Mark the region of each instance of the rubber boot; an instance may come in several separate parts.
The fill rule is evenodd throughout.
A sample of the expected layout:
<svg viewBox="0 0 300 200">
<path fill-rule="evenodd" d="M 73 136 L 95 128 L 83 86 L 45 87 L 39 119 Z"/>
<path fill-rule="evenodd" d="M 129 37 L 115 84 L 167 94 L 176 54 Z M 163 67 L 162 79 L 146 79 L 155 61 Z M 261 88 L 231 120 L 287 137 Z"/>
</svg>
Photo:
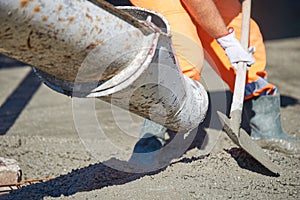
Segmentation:
<svg viewBox="0 0 300 200">
<path fill-rule="evenodd" d="M 129 158 L 129 163 L 134 164 L 136 168 L 137 167 L 143 168 L 146 170 L 154 169 L 159 155 L 159 151 L 163 146 L 165 143 L 165 134 L 167 130 L 168 129 L 158 124 L 147 119 L 145 119 L 142 128 L 140 132 L 140 138 L 134 147 L 133 153 L 130 159 Z"/>
<path fill-rule="evenodd" d="M 295 139 L 288 136 L 285 132 L 282 127 L 281 121 L 280 106 L 280 96 L 281 95 L 277 94 L 273 96 L 269 95 L 256 97 L 249 100 L 244 103 L 245 112 L 247 117 L 249 121 L 251 136 L 253 139 L 257 140 L 259 144 L 264 148 L 270 149 L 292 154 L 299 153 L 300 149 L 300 140 Z"/>
<path fill-rule="evenodd" d="M 139 136 L 140 139 L 135 146 L 134 151 L 136 153 L 146 153 L 155 151 L 161 148 L 165 143 L 165 134 L 167 130 L 168 129 L 154 122 L 147 119 L 145 119 Z"/>
</svg>

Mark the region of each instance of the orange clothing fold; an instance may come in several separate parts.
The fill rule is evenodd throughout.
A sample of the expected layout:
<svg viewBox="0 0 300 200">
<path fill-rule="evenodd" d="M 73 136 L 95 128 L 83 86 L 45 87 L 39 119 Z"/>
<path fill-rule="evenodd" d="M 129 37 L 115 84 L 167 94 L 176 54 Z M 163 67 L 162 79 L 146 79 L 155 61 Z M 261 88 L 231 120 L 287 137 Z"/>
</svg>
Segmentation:
<svg viewBox="0 0 300 200">
<path fill-rule="evenodd" d="M 181 0 L 131 0 L 133 5 L 155 11 L 162 14 L 168 21 L 171 28 L 172 40 L 177 58 L 181 69 L 184 74 L 195 80 L 199 81 L 204 58 L 204 57 L 213 68 L 228 85 L 231 91 L 233 91 L 235 78 L 235 70 L 231 65 L 224 51 L 214 38 L 213 38 L 199 25 L 195 23 L 182 5 Z M 246 84 L 252 84 L 262 78 L 266 81 L 267 75 L 265 70 L 266 62 L 266 52 L 261 33 L 259 28 L 255 21 L 251 19 L 250 26 L 250 35 L 249 46 L 255 46 L 256 51 L 253 55 L 256 61 L 248 71 L 247 76 Z M 242 17 L 241 12 L 241 5 L 238 0 L 215 0 L 216 5 L 227 27 L 233 27 L 237 38 L 240 37 Z M 271 84 L 266 84 L 244 97 L 248 99 L 253 96 L 257 96 L 266 91 L 274 90 L 275 86 Z"/>
</svg>

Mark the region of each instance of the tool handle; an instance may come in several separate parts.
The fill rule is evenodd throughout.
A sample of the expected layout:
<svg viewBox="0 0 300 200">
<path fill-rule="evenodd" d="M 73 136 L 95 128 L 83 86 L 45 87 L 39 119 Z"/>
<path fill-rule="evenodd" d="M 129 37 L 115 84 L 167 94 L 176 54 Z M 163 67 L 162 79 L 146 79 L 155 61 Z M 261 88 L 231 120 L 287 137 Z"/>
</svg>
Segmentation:
<svg viewBox="0 0 300 200">
<path fill-rule="evenodd" d="M 247 68 L 247 64 L 243 62 L 239 62 L 237 67 L 235 83 L 233 97 L 231 108 L 230 114 L 231 113 L 236 110 L 238 110 L 242 111 L 243 107 L 245 88 L 246 76 Z M 251 4 L 251 0 L 244 0 L 242 3 L 242 27 L 240 40 L 242 45 L 245 49 L 247 52 L 248 50 L 249 34 L 250 26 L 250 22 Z"/>
</svg>

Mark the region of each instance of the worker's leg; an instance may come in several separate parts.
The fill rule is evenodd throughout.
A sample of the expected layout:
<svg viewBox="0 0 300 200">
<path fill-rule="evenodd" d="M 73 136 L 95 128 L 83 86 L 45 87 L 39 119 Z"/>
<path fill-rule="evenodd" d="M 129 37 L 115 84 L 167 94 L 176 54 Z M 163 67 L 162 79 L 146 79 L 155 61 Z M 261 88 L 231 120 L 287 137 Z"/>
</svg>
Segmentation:
<svg viewBox="0 0 300 200">
<path fill-rule="evenodd" d="M 195 80 L 200 80 L 200 73 L 203 60 L 203 53 L 201 44 L 198 36 L 196 27 L 191 20 L 190 17 L 182 6 L 179 0 L 150 1 L 144 0 L 132 0 L 133 5 L 155 11 L 163 15 L 168 21 L 170 25 L 171 29 L 172 36 L 172 40 L 176 55 L 179 65 L 183 73 L 189 77 Z M 159 147 L 158 142 L 160 140 L 160 144 L 164 144 L 164 136 L 167 129 L 156 123 L 146 120 L 145 121 L 141 131 L 140 139 L 135 146 L 134 151 L 135 153 L 142 152 L 151 152 Z M 154 158 L 154 153 L 148 155 L 148 157 Z M 148 158 L 144 157 L 145 159 L 149 160 Z"/>
<path fill-rule="evenodd" d="M 256 50 L 253 56 L 254 56 L 257 62 L 248 69 L 245 92 L 245 110 L 249 117 L 249 122 L 251 130 L 251 136 L 255 138 L 272 138 L 289 140 L 281 125 L 280 116 L 280 98 L 278 94 L 276 96 L 276 87 L 267 81 L 267 74 L 265 70 L 266 62 L 266 55 L 265 48 L 260 30 L 257 24 L 251 19 L 250 28 L 250 46 L 255 46 Z M 213 39 L 200 27 L 198 33 L 201 39 L 206 54 L 206 58 L 213 67 L 220 75 L 225 82 L 229 85 L 231 91 L 233 92 L 235 76 L 235 69 L 231 66 L 229 61 L 223 50 L 216 41 Z M 217 0 L 217 6 L 228 27 L 233 27 L 238 38 L 240 37 L 242 16 L 241 13 L 241 4 L 236 0 Z"/>
<path fill-rule="evenodd" d="M 134 148 L 133 153 L 129 161 L 131 163 L 138 166 L 143 167 L 151 167 L 155 165 L 157 160 L 157 156 L 159 155 L 159 151 L 165 143 L 165 134 L 167 130 L 168 129 L 156 123 L 149 120 L 145 119 L 142 127 L 140 133 L 138 142 L 135 144 Z"/>
</svg>

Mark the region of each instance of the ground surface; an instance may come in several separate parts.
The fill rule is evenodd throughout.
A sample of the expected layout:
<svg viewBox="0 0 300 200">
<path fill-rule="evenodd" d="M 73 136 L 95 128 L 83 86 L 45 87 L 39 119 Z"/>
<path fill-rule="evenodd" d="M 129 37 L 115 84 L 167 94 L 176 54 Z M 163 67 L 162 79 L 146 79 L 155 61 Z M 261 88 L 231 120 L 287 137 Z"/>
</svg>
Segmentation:
<svg viewBox="0 0 300 200">
<path fill-rule="evenodd" d="M 136 140 L 142 119 L 135 116 L 128 120 L 128 115 L 117 114 L 113 115 L 111 111 L 121 112 L 100 101 L 95 101 L 97 118 L 105 134 L 93 139 L 94 134 L 98 135 L 98 131 L 90 127 L 89 132 L 77 131 L 78 123 L 73 116 L 72 99 L 54 92 L 39 82 L 31 73 L 29 67 L 14 63 L 2 57 L 0 72 L 0 157 L 13 158 L 17 160 L 23 172 L 23 179 L 54 177 L 52 180 L 25 186 L 7 195 L 1 195 L 0 199 L 230 199 L 300 199 L 300 160 L 299 155 L 292 156 L 272 151 L 265 151 L 270 157 L 273 163 L 279 166 L 282 174 L 278 177 L 273 176 L 252 160 L 233 144 L 224 133 L 220 132 L 220 137 L 208 138 L 217 142 L 209 156 L 203 156 L 203 150 L 201 145 L 193 145 L 181 156 L 172 160 L 170 165 L 158 171 L 147 173 L 128 173 L 111 167 L 111 163 L 122 164 L 128 160 Z M 299 80 L 300 70 L 300 37 L 293 37 L 266 41 L 268 63 L 269 81 L 277 85 L 281 94 L 282 104 L 282 122 L 285 129 L 292 137 L 300 138 L 300 84 Z M 216 88 L 211 88 L 212 95 L 225 92 Z M 94 146 L 99 148 L 97 153 L 93 152 Z"/>
</svg>

